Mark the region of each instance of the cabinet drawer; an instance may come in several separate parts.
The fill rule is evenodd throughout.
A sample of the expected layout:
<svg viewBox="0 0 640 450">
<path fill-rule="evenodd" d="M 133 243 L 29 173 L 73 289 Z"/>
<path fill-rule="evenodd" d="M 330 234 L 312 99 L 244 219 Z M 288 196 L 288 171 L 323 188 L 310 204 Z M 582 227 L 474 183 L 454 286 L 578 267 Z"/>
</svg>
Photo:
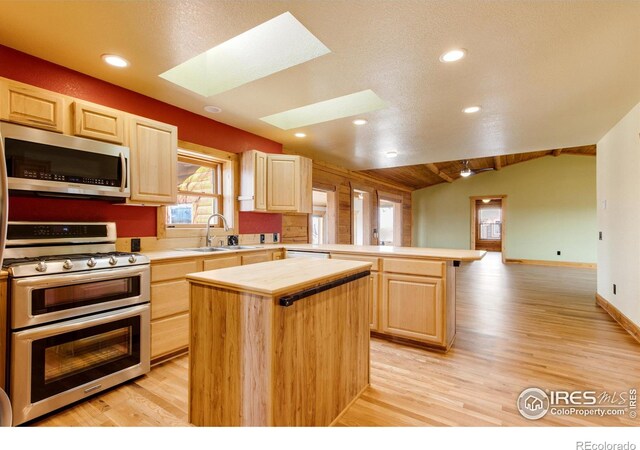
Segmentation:
<svg viewBox="0 0 640 450">
<path fill-rule="evenodd" d="M 181 315 L 159 320 L 152 321 L 151 326 L 151 359 L 164 355 L 188 347 L 189 343 L 189 314 L 186 313 Z"/>
<path fill-rule="evenodd" d="M 204 271 L 237 266 L 241 265 L 241 260 L 240 256 L 236 254 L 236 255 L 227 256 L 204 260 L 204 264 L 203 269 Z"/>
<path fill-rule="evenodd" d="M 270 252 L 264 251 L 257 253 L 245 254 L 241 255 L 242 265 L 245 265 L 257 263 L 271 261 L 271 256 Z"/>
<path fill-rule="evenodd" d="M 444 277 L 445 262 L 435 261 L 428 261 L 409 259 L 383 258 L 383 271 L 396 273 L 427 276 L 440 277 Z"/>
<path fill-rule="evenodd" d="M 72 106 L 73 110 L 73 131 L 74 135 L 120 144 L 124 143 L 124 116 L 121 112 L 79 101 L 74 101 Z"/>
<path fill-rule="evenodd" d="M 151 282 L 161 281 L 165 280 L 185 278 L 186 274 L 201 271 L 202 264 L 200 260 L 197 259 L 193 260 L 189 260 L 177 262 L 165 263 L 157 263 L 151 265 Z"/>
<path fill-rule="evenodd" d="M 372 263 L 371 271 L 379 271 L 380 267 L 380 258 L 376 257 L 360 255 L 342 254 L 331 253 L 331 259 L 346 260 L 360 261 Z"/>
<path fill-rule="evenodd" d="M 172 315 L 189 311 L 189 284 L 185 279 L 180 280 L 156 283 L 151 285 L 151 319 L 153 320 Z"/>
</svg>

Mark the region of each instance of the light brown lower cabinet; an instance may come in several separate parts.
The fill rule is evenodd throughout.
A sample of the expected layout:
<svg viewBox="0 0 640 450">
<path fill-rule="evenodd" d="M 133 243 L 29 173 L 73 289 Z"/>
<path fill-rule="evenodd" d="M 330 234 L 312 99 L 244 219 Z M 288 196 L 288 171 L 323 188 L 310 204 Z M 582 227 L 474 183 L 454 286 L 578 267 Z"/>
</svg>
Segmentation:
<svg viewBox="0 0 640 450">
<path fill-rule="evenodd" d="M 380 276 L 378 272 L 374 272 L 372 271 L 370 275 L 370 294 L 369 309 L 370 329 L 373 331 L 379 331 L 379 313 L 378 315 L 379 307 L 379 290 Z"/>
<path fill-rule="evenodd" d="M 218 254 L 214 256 L 200 257 L 166 261 L 153 261 L 151 265 L 151 355 L 152 363 L 161 362 L 188 351 L 189 343 L 189 284 L 186 280 L 186 274 L 269 261 L 276 259 L 278 254 L 283 255 L 282 250 L 261 250 L 254 252 L 245 252 L 228 254 Z"/>
<path fill-rule="evenodd" d="M 166 355 L 171 355 L 182 349 L 187 349 L 189 345 L 189 311 L 178 315 L 152 321 L 151 326 L 151 359 L 153 360 Z"/>
<path fill-rule="evenodd" d="M 370 280 L 370 303 L 369 307 L 370 329 L 378 337 L 403 341 L 407 340 L 417 344 L 447 350 L 451 345 L 455 336 L 455 269 L 452 261 L 427 260 L 418 258 L 390 257 L 379 258 L 369 255 L 337 253 L 331 252 L 331 258 L 372 262 L 372 269 Z"/>
<path fill-rule="evenodd" d="M 242 254 L 241 257 L 242 265 L 255 264 L 253 263 L 267 262 L 272 260 L 272 252 L 267 251 L 258 252 L 247 254 Z"/>
<path fill-rule="evenodd" d="M 151 267 L 151 356 L 152 362 L 158 362 L 187 351 L 189 343 L 188 327 L 189 321 L 189 284 L 186 280 L 186 274 L 202 271 L 202 258 L 195 258 L 185 260 L 152 262 Z"/>
<path fill-rule="evenodd" d="M 388 334 L 438 345 L 442 344 L 444 325 L 442 279 L 422 276 L 387 273 L 383 273 L 382 280 L 381 331 Z"/>
<path fill-rule="evenodd" d="M 204 260 L 203 270 L 205 271 L 224 268 L 237 266 L 241 264 L 241 257 L 235 253 L 234 255 L 224 256 L 220 256 L 215 258 L 209 259 Z"/>
</svg>

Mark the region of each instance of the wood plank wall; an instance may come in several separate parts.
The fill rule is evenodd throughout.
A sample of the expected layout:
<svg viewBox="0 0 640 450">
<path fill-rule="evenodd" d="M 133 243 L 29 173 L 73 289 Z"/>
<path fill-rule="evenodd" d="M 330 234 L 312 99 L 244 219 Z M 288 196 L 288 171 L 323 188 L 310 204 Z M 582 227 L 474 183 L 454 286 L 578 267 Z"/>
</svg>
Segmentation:
<svg viewBox="0 0 640 450">
<path fill-rule="evenodd" d="M 392 184 L 373 177 L 355 172 L 323 162 L 313 161 L 313 188 L 337 192 L 337 244 L 351 244 L 351 209 L 352 187 L 362 188 L 364 186 L 375 191 L 373 197 L 373 206 L 377 211 L 378 199 L 377 191 L 399 195 L 402 199 L 402 209 L 403 233 L 402 238 L 403 246 L 411 246 L 412 232 L 411 190 L 409 187 Z M 310 241 L 309 226 L 309 218 L 307 214 L 283 214 L 283 224 L 282 243 L 298 243 Z M 377 223 L 371 226 L 377 228 Z"/>
</svg>

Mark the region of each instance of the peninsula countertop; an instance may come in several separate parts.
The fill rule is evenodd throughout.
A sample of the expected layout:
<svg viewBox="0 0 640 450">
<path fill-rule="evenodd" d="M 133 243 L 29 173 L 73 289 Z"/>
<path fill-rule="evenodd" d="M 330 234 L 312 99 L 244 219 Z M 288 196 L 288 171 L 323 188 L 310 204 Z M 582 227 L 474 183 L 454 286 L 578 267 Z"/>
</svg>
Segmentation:
<svg viewBox="0 0 640 450">
<path fill-rule="evenodd" d="M 187 274 L 187 280 L 195 283 L 237 291 L 270 296 L 275 296 L 289 293 L 328 281 L 366 271 L 371 268 L 371 263 L 367 262 L 325 259 L 307 259 L 302 265 L 299 259 L 284 259 L 279 260 L 213 270 L 202 272 Z"/>
<path fill-rule="evenodd" d="M 263 250 L 277 250 L 281 249 L 331 253 L 360 254 L 381 257 L 401 257 L 436 260 L 454 260 L 471 262 L 482 259 L 485 255 L 486 251 L 456 249 L 384 246 L 369 246 L 338 244 L 287 244 L 278 243 L 274 244 L 251 244 L 254 248 L 214 252 L 210 253 L 172 249 L 143 252 L 152 261 L 158 261 L 174 259 L 182 259 L 198 257 L 211 257 L 227 255 L 238 253 L 248 253 Z"/>
</svg>

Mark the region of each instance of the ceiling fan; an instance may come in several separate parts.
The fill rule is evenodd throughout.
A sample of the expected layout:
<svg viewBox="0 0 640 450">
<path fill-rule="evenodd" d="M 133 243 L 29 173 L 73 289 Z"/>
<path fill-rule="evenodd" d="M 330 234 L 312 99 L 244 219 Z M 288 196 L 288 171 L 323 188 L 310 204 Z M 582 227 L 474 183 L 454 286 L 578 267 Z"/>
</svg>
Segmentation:
<svg viewBox="0 0 640 450">
<path fill-rule="evenodd" d="M 465 160 L 462 162 L 464 167 L 463 168 L 460 172 L 460 176 L 465 178 L 470 176 L 476 174 L 487 171 L 491 171 L 495 170 L 493 167 L 478 169 L 472 171 L 469 166 L 469 160 Z"/>
</svg>

